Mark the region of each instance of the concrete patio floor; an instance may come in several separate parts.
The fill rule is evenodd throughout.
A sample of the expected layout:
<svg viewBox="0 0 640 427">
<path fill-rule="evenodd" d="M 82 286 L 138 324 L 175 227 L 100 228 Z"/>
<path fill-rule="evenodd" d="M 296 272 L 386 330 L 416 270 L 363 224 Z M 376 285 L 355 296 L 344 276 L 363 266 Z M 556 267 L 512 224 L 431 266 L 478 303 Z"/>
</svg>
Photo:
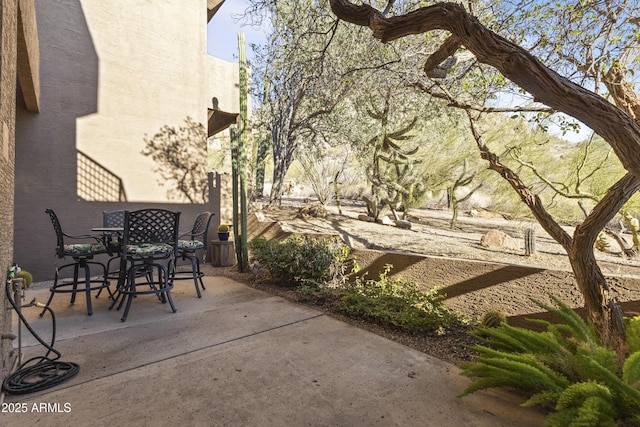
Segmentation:
<svg viewBox="0 0 640 427">
<path fill-rule="evenodd" d="M 141 296 L 134 301 L 127 322 L 121 322 L 121 312 L 108 310 L 109 302 L 105 295 L 94 301 L 94 314 L 88 317 L 82 296 L 71 306 L 66 294 L 55 295 L 52 305 L 57 321 L 55 348 L 63 354 L 60 360 L 80 364 L 80 371 L 75 377 L 49 390 L 25 395 L 6 395 L 0 419 L 1 426 L 175 426 L 515 426 L 541 426 L 545 418 L 539 412 L 518 407 L 519 398 L 501 390 L 478 393 L 462 398 L 456 397 L 469 382 L 455 366 L 335 319 L 321 312 L 295 304 L 223 277 L 205 276 L 205 290 L 201 299 L 196 298 L 193 284 L 188 281 L 177 282 L 173 295 L 178 311 L 174 313 L 153 295 Z M 28 308 L 23 312 L 33 327 L 48 341 L 51 328 L 50 317 L 38 318 L 40 309 Z M 22 327 L 25 358 L 46 354 L 46 350 Z M 35 286 L 27 291 L 26 302 L 34 298 L 45 303 L 49 293 L 46 286 Z M 23 407 L 26 412 L 10 413 Z"/>
</svg>

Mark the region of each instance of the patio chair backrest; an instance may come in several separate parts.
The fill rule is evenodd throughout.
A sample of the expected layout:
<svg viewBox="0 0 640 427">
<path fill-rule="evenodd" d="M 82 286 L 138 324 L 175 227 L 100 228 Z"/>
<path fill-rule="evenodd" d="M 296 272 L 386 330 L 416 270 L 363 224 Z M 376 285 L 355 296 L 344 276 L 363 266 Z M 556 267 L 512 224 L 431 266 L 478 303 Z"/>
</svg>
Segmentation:
<svg viewBox="0 0 640 427">
<path fill-rule="evenodd" d="M 206 243 L 209 226 L 214 215 L 210 212 L 201 212 L 196 218 L 194 222 L 193 227 L 190 233 L 191 240 L 198 240 L 204 243 L 206 250 Z"/>
<path fill-rule="evenodd" d="M 124 227 L 124 223 L 125 211 L 123 210 L 116 211 L 112 211 L 108 212 L 103 210 L 103 227 L 113 228 L 120 227 Z"/>
<path fill-rule="evenodd" d="M 143 209 L 135 211 L 125 211 L 124 228 L 124 244 L 129 245 L 153 244 L 162 243 L 170 244 L 175 247 L 177 244 L 180 212 L 174 212 L 162 209 Z"/>
<path fill-rule="evenodd" d="M 64 234 L 58 218 L 55 212 L 51 209 L 46 209 L 46 212 L 49 216 L 52 222 L 54 230 L 56 234 L 57 242 L 56 250 L 56 254 L 59 258 L 63 258 L 65 256 L 64 251 Z"/>
</svg>

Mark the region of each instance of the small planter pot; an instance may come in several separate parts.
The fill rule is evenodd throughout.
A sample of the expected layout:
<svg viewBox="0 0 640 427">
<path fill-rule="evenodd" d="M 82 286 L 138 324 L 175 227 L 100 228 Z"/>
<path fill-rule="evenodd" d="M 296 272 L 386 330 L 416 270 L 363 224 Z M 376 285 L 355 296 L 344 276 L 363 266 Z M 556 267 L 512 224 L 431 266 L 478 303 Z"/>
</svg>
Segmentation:
<svg viewBox="0 0 640 427">
<path fill-rule="evenodd" d="M 218 232 L 218 237 L 220 241 L 228 241 L 229 239 L 229 232 Z"/>
</svg>

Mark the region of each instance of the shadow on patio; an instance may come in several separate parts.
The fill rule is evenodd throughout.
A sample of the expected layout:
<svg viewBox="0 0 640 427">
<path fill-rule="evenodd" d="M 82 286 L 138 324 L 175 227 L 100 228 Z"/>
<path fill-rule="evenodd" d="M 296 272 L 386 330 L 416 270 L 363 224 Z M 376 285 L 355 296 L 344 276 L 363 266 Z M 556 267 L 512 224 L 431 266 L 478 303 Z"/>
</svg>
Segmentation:
<svg viewBox="0 0 640 427">
<path fill-rule="evenodd" d="M 460 375 L 457 367 L 332 318 L 321 312 L 295 304 L 220 276 L 208 275 L 205 279 L 206 290 L 201 299 L 196 298 L 194 285 L 187 281 L 177 282 L 173 295 L 178 311 L 174 314 L 153 295 L 136 298 L 126 323 L 120 321 L 120 313 L 108 310 L 109 302 L 104 294 L 94 302 L 94 314 L 88 317 L 82 300 L 69 307 L 66 295 L 57 295 L 51 304 L 57 318 L 56 347 L 62 354 L 61 360 L 80 364 L 80 372 L 68 381 L 47 391 L 19 396 L 6 396 L 6 402 L 25 403 L 26 413 L 3 414 L 3 425 L 78 425 L 90 422 L 94 425 L 240 425 L 244 426 L 287 425 L 419 425 L 534 426 L 543 424 L 543 414 L 516 406 L 522 401 L 516 396 L 502 391 L 479 393 L 463 398 L 456 397 L 470 381 Z M 38 319 L 39 308 L 24 309 L 29 322 L 48 341 L 51 328 L 49 318 Z M 41 355 L 46 351 L 22 328 L 25 358 Z M 48 287 L 36 285 L 27 291 L 26 300 L 47 301 Z M 48 410 L 36 411 L 44 403 Z"/>
</svg>

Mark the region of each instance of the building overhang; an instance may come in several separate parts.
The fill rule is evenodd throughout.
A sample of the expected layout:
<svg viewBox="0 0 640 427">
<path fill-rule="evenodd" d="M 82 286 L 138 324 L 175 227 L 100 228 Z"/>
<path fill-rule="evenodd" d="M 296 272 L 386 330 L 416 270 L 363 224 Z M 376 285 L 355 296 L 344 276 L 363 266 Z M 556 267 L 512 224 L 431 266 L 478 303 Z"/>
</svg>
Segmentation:
<svg viewBox="0 0 640 427">
<path fill-rule="evenodd" d="M 17 74 L 25 104 L 28 111 L 35 112 L 39 112 L 40 84 L 40 73 L 39 69 L 40 53 L 34 0 L 19 0 L 18 5 L 18 23 L 17 46 Z"/>
<path fill-rule="evenodd" d="M 237 122 L 238 113 L 230 113 L 215 109 L 208 109 L 208 138 L 226 129 Z"/>
<path fill-rule="evenodd" d="M 225 0 L 207 0 L 207 21 L 208 23 L 217 12 L 220 7 L 221 7 Z"/>
</svg>

